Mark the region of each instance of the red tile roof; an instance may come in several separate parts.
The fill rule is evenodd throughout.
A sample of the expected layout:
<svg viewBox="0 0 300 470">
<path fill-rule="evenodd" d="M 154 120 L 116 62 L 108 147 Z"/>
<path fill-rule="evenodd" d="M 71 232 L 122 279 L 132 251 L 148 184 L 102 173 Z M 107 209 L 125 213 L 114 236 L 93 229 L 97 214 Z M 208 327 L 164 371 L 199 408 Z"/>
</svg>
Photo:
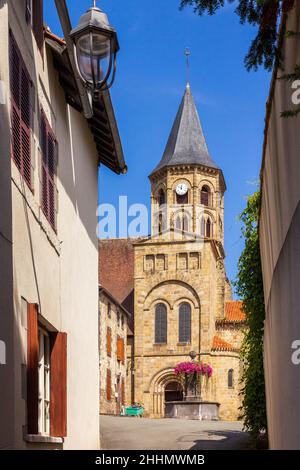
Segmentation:
<svg viewBox="0 0 300 470">
<path fill-rule="evenodd" d="M 212 350 L 217 351 L 237 351 L 237 349 L 229 343 L 217 336 L 215 336 L 213 340 Z"/>
<path fill-rule="evenodd" d="M 45 29 L 44 32 L 45 37 L 55 41 L 56 42 L 61 45 L 65 45 L 66 43 L 64 39 L 57 36 L 56 34 L 52 33 L 50 29 Z"/>
<path fill-rule="evenodd" d="M 228 322 L 235 322 L 239 323 L 240 322 L 244 322 L 246 319 L 245 312 L 244 314 L 242 307 L 244 302 L 240 301 L 228 301 L 226 302 L 225 303 L 225 321 Z"/>
</svg>

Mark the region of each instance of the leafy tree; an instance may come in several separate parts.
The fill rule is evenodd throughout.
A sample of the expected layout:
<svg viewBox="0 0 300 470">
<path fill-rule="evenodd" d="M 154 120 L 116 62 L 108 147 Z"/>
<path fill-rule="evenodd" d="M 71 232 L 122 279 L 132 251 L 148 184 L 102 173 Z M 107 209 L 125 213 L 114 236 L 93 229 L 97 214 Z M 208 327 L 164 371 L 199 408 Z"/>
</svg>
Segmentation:
<svg viewBox="0 0 300 470">
<path fill-rule="evenodd" d="M 242 222 L 242 235 L 245 241 L 244 249 L 238 263 L 238 276 L 235 285 L 237 293 L 243 301 L 243 307 L 246 317 L 246 321 L 248 329 L 245 335 L 242 347 L 241 354 L 243 362 L 243 375 L 242 380 L 243 386 L 242 393 L 242 405 L 241 409 L 245 427 L 250 433 L 254 441 L 257 441 L 261 434 L 267 431 L 265 388 L 263 357 L 263 345 L 265 310 L 262 274 L 258 230 L 258 224 L 260 205 L 260 192 L 258 191 L 248 198 L 247 206 L 240 218 Z"/>
</svg>

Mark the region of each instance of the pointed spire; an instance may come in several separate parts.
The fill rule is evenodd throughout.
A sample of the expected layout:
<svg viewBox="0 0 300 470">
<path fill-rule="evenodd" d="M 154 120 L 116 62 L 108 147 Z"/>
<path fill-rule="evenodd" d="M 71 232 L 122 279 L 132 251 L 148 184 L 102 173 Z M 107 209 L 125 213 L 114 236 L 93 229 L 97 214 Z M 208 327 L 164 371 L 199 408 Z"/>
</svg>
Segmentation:
<svg viewBox="0 0 300 470">
<path fill-rule="evenodd" d="M 197 164 L 218 169 L 219 168 L 214 162 L 210 156 L 202 129 L 199 117 L 191 90 L 189 82 L 187 82 L 185 93 L 172 128 L 165 151 L 159 165 L 155 168 L 154 172 L 166 166 L 171 166 L 183 164 Z"/>
</svg>

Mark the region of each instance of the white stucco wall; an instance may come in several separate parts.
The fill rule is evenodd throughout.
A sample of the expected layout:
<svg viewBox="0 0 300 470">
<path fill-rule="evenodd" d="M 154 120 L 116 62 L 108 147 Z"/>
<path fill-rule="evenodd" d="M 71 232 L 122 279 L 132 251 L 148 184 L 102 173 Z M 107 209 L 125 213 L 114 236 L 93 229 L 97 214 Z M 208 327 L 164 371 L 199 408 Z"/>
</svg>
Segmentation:
<svg viewBox="0 0 300 470">
<path fill-rule="evenodd" d="M 13 161 L 11 165 L 12 220 L 10 224 L 12 233 L 13 247 L 12 252 L 13 266 L 14 334 L 14 378 L 9 384 L 14 411 L 7 429 L 12 428 L 13 436 L 0 442 L 0 447 L 19 448 L 29 447 L 23 439 L 23 428 L 26 424 L 25 379 L 27 325 L 23 297 L 27 302 L 39 304 L 41 316 L 59 331 L 66 332 L 68 336 L 67 373 L 67 434 L 63 447 L 67 449 L 99 449 L 99 379 L 98 356 L 98 249 L 96 233 L 96 213 L 98 194 L 98 174 L 96 149 L 86 121 L 80 114 L 66 105 L 64 95 L 53 67 L 51 53 L 45 49 L 43 59 L 37 48 L 29 26 L 25 23 L 23 2 L 9 2 L 8 10 L 6 2 L 0 1 L 0 30 L 1 34 L 0 77 L 6 84 L 8 94 L 9 86 L 8 53 L 8 26 L 12 29 L 36 90 L 36 98 L 33 145 L 34 149 L 34 195 L 26 188 Z M 41 212 L 40 205 L 38 117 L 40 106 L 44 109 L 58 142 L 59 151 L 57 177 L 58 203 L 57 235 L 52 229 Z M 12 338 L 9 334 L 13 327 L 7 318 L 5 322 L 10 351 Z M 2 132 L 0 140 L 8 142 L 8 133 Z M 9 146 L 6 145 L 5 159 L 10 161 Z M 8 99 L 5 109 L 9 117 L 10 104 Z M 6 286 L 10 282 L 7 275 Z"/>
<path fill-rule="evenodd" d="M 276 80 L 271 106 L 271 113 L 268 125 L 265 157 L 262 170 L 262 204 L 260 222 L 260 237 L 266 310 L 264 351 L 265 357 L 266 394 L 270 449 L 300 449 L 300 366 L 292 363 L 292 343 L 296 340 L 300 340 L 300 292 L 299 288 L 300 266 L 300 183 L 300 132 L 300 116 L 286 119 L 281 117 L 281 112 L 293 108 L 291 99 L 293 91 L 290 83 L 284 80 Z M 283 49 L 285 74 L 293 72 L 295 65 L 300 63 L 300 39 L 284 39 Z M 300 31 L 300 3 L 295 1 L 295 8 L 289 15 L 286 30 Z M 276 76 L 281 76 L 283 72 L 279 70 Z"/>
</svg>

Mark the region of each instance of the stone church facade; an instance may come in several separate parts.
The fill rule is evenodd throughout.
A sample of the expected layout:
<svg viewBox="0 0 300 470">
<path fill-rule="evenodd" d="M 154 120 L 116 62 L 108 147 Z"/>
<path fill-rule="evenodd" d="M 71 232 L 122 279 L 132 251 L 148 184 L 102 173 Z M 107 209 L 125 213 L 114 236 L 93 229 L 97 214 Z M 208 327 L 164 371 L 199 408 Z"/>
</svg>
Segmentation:
<svg viewBox="0 0 300 470">
<path fill-rule="evenodd" d="M 213 377 L 202 382 L 201 399 L 220 403 L 220 419 L 238 420 L 240 401 L 239 397 L 241 366 L 239 355 L 245 324 L 245 319 L 240 302 L 233 301 L 230 283 L 227 278 L 224 263 L 224 195 L 226 188 L 223 172 L 210 157 L 190 87 L 188 84 L 174 123 L 162 160 L 150 175 L 152 221 L 151 236 L 135 240 L 112 240 L 100 242 L 100 256 L 110 257 L 110 263 L 117 265 L 119 279 L 128 285 L 128 262 L 133 263 L 132 291 L 126 293 L 126 302 L 131 297 L 133 320 L 128 338 L 126 403 L 135 401 L 144 404 L 146 416 L 157 418 L 164 416 L 165 402 L 182 399 L 183 391 L 173 371 L 178 362 L 190 361 L 189 352 L 196 352 L 196 360 L 208 363 L 213 367 Z M 130 256 L 122 260 L 112 260 L 110 249 L 124 243 L 131 246 Z M 126 272 L 123 277 L 118 270 L 127 264 Z M 129 253 L 127 251 L 114 249 L 119 253 Z M 112 276 L 108 282 L 115 284 Z"/>
</svg>

